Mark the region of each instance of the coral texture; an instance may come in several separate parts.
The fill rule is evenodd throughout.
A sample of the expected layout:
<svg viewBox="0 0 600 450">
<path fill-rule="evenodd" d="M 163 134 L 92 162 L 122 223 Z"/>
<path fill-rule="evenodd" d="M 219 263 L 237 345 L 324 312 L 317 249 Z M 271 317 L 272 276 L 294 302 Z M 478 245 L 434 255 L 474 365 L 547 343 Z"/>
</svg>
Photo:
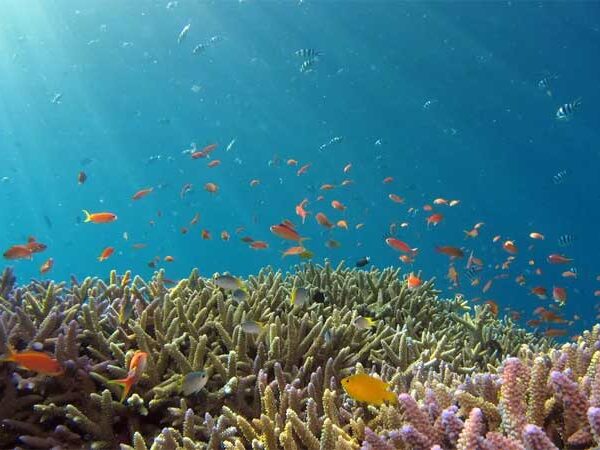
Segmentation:
<svg viewBox="0 0 600 450">
<path fill-rule="evenodd" d="M 162 271 L 149 281 L 112 271 L 107 281 L 92 278 L 66 283 L 36 282 L 16 288 L 9 272 L 4 273 L 0 303 L 0 348 L 44 350 L 53 353 L 66 370 L 62 377 L 39 376 L 8 363 L 1 364 L 0 448 L 189 449 L 274 449 L 547 448 L 592 445 L 600 430 L 599 327 L 583 335 L 578 342 L 555 349 L 549 341 L 521 330 L 509 319 L 497 320 L 487 306 L 470 307 L 463 299 L 441 300 L 431 281 L 409 290 L 397 269 L 361 271 L 308 264 L 286 275 L 267 268 L 247 280 L 248 295 L 242 300 L 216 286 L 212 277 L 202 279 L 197 272 L 167 288 Z M 369 406 L 352 401 L 341 388 L 340 379 L 356 372 L 377 373 L 399 395 L 397 405 Z M 130 360 L 137 349 L 148 353 L 147 368 L 124 403 L 119 402 L 120 388 L 107 381 L 126 376 Z M 202 369 L 208 374 L 208 383 L 200 392 L 184 397 L 180 386 L 185 375 Z M 308 287 L 314 300 L 305 305 L 292 305 L 288 298 L 294 285 Z M 353 325 L 358 316 L 373 317 L 376 325 L 366 330 Z M 260 334 L 247 333 L 242 324 L 250 320 L 265 324 Z"/>
</svg>

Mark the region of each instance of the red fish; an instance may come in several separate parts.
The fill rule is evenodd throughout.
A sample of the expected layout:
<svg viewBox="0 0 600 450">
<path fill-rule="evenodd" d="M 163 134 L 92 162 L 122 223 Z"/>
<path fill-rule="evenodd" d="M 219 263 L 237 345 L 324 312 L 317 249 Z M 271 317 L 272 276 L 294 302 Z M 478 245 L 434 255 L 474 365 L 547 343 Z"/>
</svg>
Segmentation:
<svg viewBox="0 0 600 450">
<path fill-rule="evenodd" d="M 306 173 L 311 166 L 311 163 L 309 163 L 304 165 L 298 169 L 297 174 L 297 176 L 299 176 Z"/>
<path fill-rule="evenodd" d="M 386 241 L 387 245 L 396 250 L 413 255 L 415 254 L 417 250 L 416 248 L 412 248 L 406 243 L 398 239 L 393 237 L 390 237 L 386 239 Z"/>
<path fill-rule="evenodd" d="M 565 288 L 554 286 L 553 288 L 552 297 L 553 295 L 553 300 L 558 303 L 563 304 L 566 302 L 567 298 L 567 293 Z"/>
<path fill-rule="evenodd" d="M 204 189 L 208 192 L 211 193 L 217 193 L 219 188 L 217 184 L 210 182 L 209 182 L 204 185 Z"/>
<path fill-rule="evenodd" d="M 554 264 L 564 264 L 569 263 L 573 261 L 574 260 L 563 255 L 557 254 L 550 254 L 547 259 L 549 263 Z"/>
<path fill-rule="evenodd" d="M 503 249 L 507 252 L 514 255 L 514 254 L 518 253 L 518 249 L 514 243 L 513 241 L 508 240 L 506 241 L 505 241 L 503 245 Z"/>
<path fill-rule="evenodd" d="M 114 252 L 114 248 L 112 247 L 106 247 L 101 253 L 99 257 L 98 256 L 98 261 L 102 262 L 103 261 L 107 260 Z"/>
<path fill-rule="evenodd" d="M 272 233 L 283 239 L 295 241 L 299 242 L 303 240 L 295 229 L 294 226 L 289 223 L 282 222 L 281 224 L 271 226 L 270 229 Z"/>
<path fill-rule="evenodd" d="M 315 218 L 318 224 L 326 228 L 330 229 L 334 227 L 334 224 L 330 222 L 326 215 L 324 213 L 320 212 L 315 215 Z"/>
<path fill-rule="evenodd" d="M 541 286 L 537 286 L 537 287 L 532 288 L 530 292 L 534 295 L 536 295 L 539 299 L 544 300 L 547 298 L 547 291 L 545 287 Z"/>
<path fill-rule="evenodd" d="M 251 248 L 256 250 L 267 249 L 268 247 L 268 243 L 263 241 L 254 241 L 249 244 L 249 245 Z"/>
<path fill-rule="evenodd" d="M 431 215 L 426 219 L 427 223 L 427 226 L 433 224 L 434 226 L 440 223 L 443 219 L 443 215 L 440 213 L 435 213 Z"/>
<path fill-rule="evenodd" d="M 448 256 L 456 258 L 460 258 L 464 257 L 464 252 L 460 249 L 456 247 L 450 246 L 436 246 L 435 248 L 438 253 L 444 254 Z"/>
<path fill-rule="evenodd" d="M 5 251 L 3 255 L 5 259 L 13 260 L 22 259 L 32 259 L 32 255 L 33 253 L 31 249 L 26 245 L 14 245 Z"/>
</svg>

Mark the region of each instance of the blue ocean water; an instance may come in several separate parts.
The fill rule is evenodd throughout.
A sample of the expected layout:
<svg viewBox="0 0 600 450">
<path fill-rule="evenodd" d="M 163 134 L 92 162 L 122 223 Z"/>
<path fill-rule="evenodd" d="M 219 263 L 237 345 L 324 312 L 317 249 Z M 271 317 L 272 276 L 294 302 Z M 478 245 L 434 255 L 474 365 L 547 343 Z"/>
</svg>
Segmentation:
<svg viewBox="0 0 600 450">
<path fill-rule="evenodd" d="M 281 258 L 281 252 L 295 243 L 273 236 L 269 228 L 287 218 L 295 222 L 316 262 L 346 260 L 350 266 L 367 254 L 375 266 L 402 265 L 406 272 L 421 271 L 422 279 L 436 277 L 445 297 L 460 292 L 468 298 L 494 299 L 502 309 L 521 311 L 523 325 L 537 306 L 550 307 L 553 285 L 567 288 L 567 305 L 559 311 L 568 320 L 578 315 L 568 333 L 576 333 L 596 322 L 597 259 L 600 249 L 597 229 L 600 186 L 598 129 L 600 29 L 600 6 L 595 2 L 497 2 L 187 1 L 91 2 L 6 0 L 0 6 L 0 199 L 0 242 L 4 250 L 33 236 L 49 248 L 30 259 L 2 262 L 15 268 L 19 283 L 35 278 L 66 280 L 92 275 L 106 277 L 111 268 L 150 277 L 155 269 L 147 265 L 156 255 L 168 278 L 184 277 L 196 266 L 204 276 L 223 270 L 245 277 L 268 265 L 286 270 L 301 261 L 296 257 Z M 464 274 L 465 259 L 455 262 L 461 285 L 450 291 L 447 276 L 449 258 L 434 251 L 436 244 L 461 247 L 485 261 L 480 286 L 471 286 Z M 410 224 L 395 235 L 419 250 L 415 263 L 405 266 L 385 243 L 392 222 Z M 434 206 L 445 218 L 437 227 L 426 227 L 424 206 L 438 197 L 461 200 L 457 207 Z M 82 210 L 115 212 L 119 220 L 109 224 L 82 223 Z M 511 238 L 520 250 L 508 271 L 494 268 L 508 257 L 501 244 Z M 322 211 L 333 221 L 346 219 L 350 229 L 324 230 L 313 217 Z M 557 108 L 579 98 L 583 101 L 569 121 L 556 120 Z M 309 71 L 301 71 L 300 48 L 322 53 Z M 219 145 L 209 158 L 192 159 L 187 152 L 193 141 L 199 150 L 212 143 Z M 311 214 L 303 226 L 293 208 L 306 197 Z M 269 243 L 269 249 L 255 251 L 239 240 L 243 235 Z M 553 252 L 575 259 L 566 266 L 549 265 L 545 259 Z M 543 302 L 528 292 L 534 285 L 547 287 L 549 299 Z M 478 238 L 465 240 L 463 232 L 484 221 Z M 101 263 L 96 258 L 107 245 L 116 248 L 110 259 Z M 55 261 L 52 271 L 40 276 L 38 268 L 50 256 Z M 570 247 L 558 247 L 557 238 L 566 234 L 574 237 Z M 136 190 L 153 187 L 149 196 L 133 202 Z M 504 273 L 486 294 L 480 291 L 486 281 Z M 203 190 L 208 181 L 220 186 L 216 195 Z M 578 279 L 566 279 L 560 274 L 573 266 Z M 389 201 L 390 192 L 406 198 L 403 205 Z M 348 207 L 343 213 L 330 207 L 333 199 Z M 180 192 L 186 182 L 194 187 L 182 200 Z M 549 89 L 539 89 L 538 82 L 550 75 Z M 533 231 L 545 234 L 544 242 L 529 239 Z M 339 240 L 341 248 L 326 248 L 327 239 Z M 297 177 L 296 170 L 309 163 L 308 173 Z M 76 182 L 80 170 L 88 175 L 85 184 Z M 219 239 L 223 229 L 232 234 L 229 242 Z M 213 239 L 201 239 L 201 229 L 210 230 Z M 197 226 L 188 225 L 196 212 L 201 215 Z M 189 32 L 178 44 L 178 36 L 189 23 Z M 325 182 L 336 186 L 332 191 L 319 190 Z M 206 166 L 214 158 L 222 161 L 219 167 Z M 298 166 L 288 166 L 287 159 L 298 160 Z M 559 184 L 553 177 L 566 170 Z M 523 273 L 524 287 L 514 280 Z M 354 184 L 340 186 L 345 178 Z"/>
</svg>

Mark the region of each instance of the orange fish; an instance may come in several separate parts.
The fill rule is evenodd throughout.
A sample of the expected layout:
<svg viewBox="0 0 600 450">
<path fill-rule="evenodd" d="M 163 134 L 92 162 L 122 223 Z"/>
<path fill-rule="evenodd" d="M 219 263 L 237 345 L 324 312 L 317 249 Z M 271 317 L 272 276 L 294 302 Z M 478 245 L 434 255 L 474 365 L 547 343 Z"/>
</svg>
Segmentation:
<svg viewBox="0 0 600 450">
<path fill-rule="evenodd" d="M 209 182 L 204 185 L 204 189 L 208 192 L 211 193 L 215 193 L 217 192 L 219 188 L 217 184 L 210 182 Z"/>
<path fill-rule="evenodd" d="M 47 273 L 48 272 L 52 269 L 53 265 L 53 258 L 49 258 L 41 265 L 40 269 L 40 273 L 43 274 Z"/>
<path fill-rule="evenodd" d="M 567 278 L 571 278 L 576 279 L 577 277 L 577 272 L 576 272 L 572 270 L 570 270 L 562 272 L 562 277 Z"/>
<path fill-rule="evenodd" d="M 190 222 L 190 226 L 192 226 L 196 224 L 199 220 L 200 218 L 200 214 L 197 212 L 191 220 Z"/>
<path fill-rule="evenodd" d="M 8 346 L 7 352 L 6 356 L 0 359 L 0 362 L 14 362 L 21 368 L 42 374 L 52 376 L 57 376 L 62 375 L 64 371 L 59 362 L 49 354 L 44 352 L 32 351 L 15 352 L 12 347 Z"/>
<path fill-rule="evenodd" d="M 490 309 L 490 310 L 494 316 L 497 316 L 499 311 L 499 307 L 498 307 L 497 303 L 492 300 L 488 300 L 484 302 Z"/>
<path fill-rule="evenodd" d="M 201 151 L 205 153 L 207 155 L 211 153 L 217 148 L 218 144 L 210 144 L 206 146 L 201 150 Z"/>
<path fill-rule="evenodd" d="M 564 329 L 550 328 L 543 333 L 547 337 L 561 337 L 566 335 L 568 331 Z"/>
<path fill-rule="evenodd" d="M 331 205 L 334 209 L 341 211 L 345 211 L 346 209 L 345 205 L 344 205 L 340 202 L 336 200 L 332 200 Z"/>
<path fill-rule="evenodd" d="M 450 246 L 436 246 L 435 248 L 437 252 L 455 258 L 460 258 L 464 257 L 464 252 L 460 249 L 456 247 Z"/>
<path fill-rule="evenodd" d="M 138 191 L 132 196 L 132 200 L 138 200 L 146 196 L 153 191 L 153 190 L 152 186 L 151 188 L 146 188 Z"/>
<path fill-rule="evenodd" d="M 398 239 L 393 237 L 388 237 L 385 241 L 387 245 L 396 250 L 412 255 L 416 254 L 417 249 L 416 248 L 412 248 L 406 243 Z"/>
<path fill-rule="evenodd" d="M 85 217 L 84 223 L 90 222 L 95 223 L 108 223 L 113 222 L 117 220 L 117 215 L 113 213 L 108 212 L 90 213 L 86 210 L 83 210 Z"/>
<path fill-rule="evenodd" d="M 282 253 L 282 257 L 300 255 L 306 251 L 306 248 L 302 246 L 295 246 L 289 248 Z"/>
<path fill-rule="evenodd" d="M 539 299 L 544 300 L 547 298 L 547 289 L 542 286 L 535 286 L 537 287 L 533 287 L 530 291 L 531 294 L 536 295 Z"/>
<path fill-rule="evenodd" d="M 227 230 L 223 230 L 220 234 L 220 236 L 221 240 L 225 241 L 229 241 L 230 237 L 230 235 Z"/>
<path fill-rule="evenodd" d="M 320 190 L 332 190 L 336 187 L 332 184 L 323 184 L 320 188 Z"/>
<path fill-rule="evenodd" d="M 103 261 L 107 260 L 114 252 L 114 248 L 112 247 L 105 247 L 107 248 L 103 249 L 99 257 L 98 256 L 98 261 L 102 262 Z"/>
<path fill-rule="evenodd" d="M 422 284 L 422 280 L 411 272 L 408 276 L 407 279 L 407 285 L 409 289 L 415 289 L 421 285 Z"/>
<path fill-rule="evenodd" d="M 78 174 L 77 181 L 78 179 L 78 184 L 84 184 L 87 179 L 87 176 L 85 172 L 84 171 L 80 171 Z"/>
<path fill-rule="evenodd" d="M 164 261 L 169 263 L 174 261 L 174 257 L 170 255 L 168 255 L 164 257 Z"/>
<path fill-rule="evenodd" d="M 336 226 L 343 229 L 348 230 L 348 225 L 346 220 L 339 220 L 336 224 Z"/>
<path fill-rule="evenodd" d="M 208 155 L 202 151 L 196 151 L 191 153 L 191 158 L 193 159 L 197 159 L 204 158 Z"/>
<path fill-rule="evenodd" d="M 402 203 L 404 202 L 404 198 L 395 194 L 391 193 L 388 196 L 388 198 L 392 201 L 396 203 Z"/>
<path fill-rule="evenodd" d="M 13 260 L 20 259 L 32 259 L 33 250 L 26 245 L 14 245 L 5 251 L 3 255 L 5 259 Z"/>
<path fill-rule="evenodd" d="M 287 165 L 290 166 L 297 166 L 298 162 L 297 160 L 292 159 L 288 159 L 287 161 Z"/>
<path fill-rule="evenodd" d="M 542 233 L 535 232 L 531 232 L 529 236 L 531 239 L 540 240 L 544 240 L 544 235 L 540 234 Z"/>
<path fill-rule="evenodd" d="M 306 173 L 311 166 L 311 163 L 309 163 L 304 165 L 298 169 L 297 174 L 297 176 L 299 176 Z"/>
<path fill-rule="evenodd" d="M 330 222 L 326 215 L 324 213 L 320 212 L 316 214 L 315 218 L 318 224 L 326 228 L 330 229 L 334 227 L 334 224 Z"/>
<path fill-rule="evenodd" d="M 423 206 L 423 210 L 429 212 L 433 210 L 433 207 L 431 205 L 427 204 Z"/>
<path fill-rule="evenodd" d="M 486 282 L 486 283 L 482 289 L 482 293 L 484 293 L 488 292 L 491 287 L 492 287 L 493 281 L 491 278 L 490 280 Z"/>
<path fill-rule="evenodd" d="M 202 239 L 206 240 L 210 240 L 211 239 L 211 235 L 209 230 L 204 229 L 202 230 L 201 231 L 201 235 Z"/>
<path fill-rule="evenodd" d="M 281 224 L 271 226 L 270 229 L 272 233 L 283 239 L 295 241 L 299 242 L 303 240 L 295 229 L 293 225 L 289 223 L 282 222 Z"/>
<path fill-rule="evenodd" d="M 426 219 L 427 224 L 428 228 L 430 224 L 433 224 L 434 226 L 440 223 L 443 219 L 443 215 L 440 213 L 436 213 L 431 215 Z"/>
<path fill-rule="evenodd" d="M 471 230 L 463 230 L 465 234 L 465 238 L 476 238 L 479 234 L 479 233 L 478 229 L 474 228 Z"/>
<path fill-rule="evenodd" d="M 138 350 L 134 354 L 130 362 L 128 374 L 126 378 L 108 381 L 108 383 L 122 386 L 123 390 L 121 398 L 122 403 L 127 397 L 133 385 L 139 381 L 146 367 L 148 354 Z"/>
<path fill-rule="evenodd" d="M 249 236 L 245 236 L 240 239 L 240 240 L 245 243 L 250 243 L 254 241 L 255 240 L 251 237 Z"/>
<path fill-rule="evenodd" d="M 383 182 L 384 184 L 388 184 L 393 182 L 394 180 L 394 178 L 390 176 L 389 176 L 385 178 L 384 177 Z"/>
<path fill-rule="evenodd" d="M 305 207 L 308 203 L 308 199 L 304 199 L 295 207 L 295 211 L 298 216 L 302 218 L 302 223 L 304 224 L 306 217 L 311 213 L 304 209 Z"/>
<path fill-rule="evenodd" d="M 514 243 L 514 241 L 508 240 L 506 241 L 505 241 L 503 245 L 503 249 L 507 252 L 514 255 L 518 253 L 518 249 Z"/>
<path fill-rule="evenodd" d="M 258 250 L 267 249 L 268 247 L 268 243 L 263 241 L 254 241 L 249 244 L 249 246 L 253 249 Z"/>
<path fill-rule="evenodd" d="M 222 161 L 214 159 L 216 160 L 214 160 L 210 161 L 207 165 L 208 168 L 213 168 L 218 166 L 222 163 L 220 162 Z"/>
<path fill-rule="evenodd" d="M 552 254 L 547 257 L 549 263 L 554 264 L 565 264 L 573 261 L 574 260 L 563 255 L 557 254 Z"/>
<path fill-rule="evenodd" d="M 407 255 L 404 254 L 399 256 L 399 260 L 403 262 L 405 264 L 411 264 L 414 262 L 414 258 L 412 258 L 408 255 Z"/>
<path fill-rule="evenodd" d="M 447 200 L 443 198 L 435 198 L 433 202 L 434 205 L 448 205 L 448 200 Z"/>
<path fill-rule="evenodd" d="M 447 275 L 447 279 L 452 282 L 453 286 L 458 287 L 459 285 L 459 276 L 458 272 L 453 265 L 450 265 L 448 271 Z"/>
</svg>

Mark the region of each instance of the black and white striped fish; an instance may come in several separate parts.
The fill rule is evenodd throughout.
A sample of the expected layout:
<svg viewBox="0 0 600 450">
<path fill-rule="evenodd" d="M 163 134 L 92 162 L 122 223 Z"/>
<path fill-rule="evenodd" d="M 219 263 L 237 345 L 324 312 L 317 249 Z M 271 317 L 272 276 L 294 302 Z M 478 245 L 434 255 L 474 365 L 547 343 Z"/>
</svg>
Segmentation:
<svg viewBox="0 0 600 450">
<path fill-rule="evenodd" d="M 567 175 L 567 171 L 566 170 L 562 170 L 553 176 L 553 181 L 555 185 L 562 184 L 565 180 Z"/>
<path fill-rule="evenodd" d="M 295 55 L 306 59 L 313 59 L 317 58 L 323 54 L 315 49 L 307 48 L 296 50 Z"/>
<path fill-rule="evenodd" d="M 464 272 L 465 276 L 472 282 L 480 276 L 478 274 L 484 269 L 480 266 L 472 266 Z"/>
<path fill-rule="evenodd" d="M 305 61 L 301 64 L 300 69 L 299 69 L 301 73 L 308 73 L 313 71 L 317 60 L 316 58 L 312 58 Z"/>
<path fill-rule="evenodd" d="M 557 109 L 556 116 L 557 120 L 568 121 L 574 114 L 576 110 L 580 107 L 582 102 L 581 98 L 579 98 L 569 103 L 564 104 Z"/>
<path fill-rule="evenodd" d="M 566 234 L 560 236 L 557 241 L 559 246 L 562 247 L 566 247 L 571 245 L 576 239 L 575 235 L 570 234 Z"/>
<path fill-rule="evenodd" d="M 548 96 L 552 96 L 551 88 L 554 80 L 558 79 L 558 75 L 552 74 L 548 74 L 541 79 L 539 80 L 537 85 L 539 89 L 545 91 Z"/>
</svg>

